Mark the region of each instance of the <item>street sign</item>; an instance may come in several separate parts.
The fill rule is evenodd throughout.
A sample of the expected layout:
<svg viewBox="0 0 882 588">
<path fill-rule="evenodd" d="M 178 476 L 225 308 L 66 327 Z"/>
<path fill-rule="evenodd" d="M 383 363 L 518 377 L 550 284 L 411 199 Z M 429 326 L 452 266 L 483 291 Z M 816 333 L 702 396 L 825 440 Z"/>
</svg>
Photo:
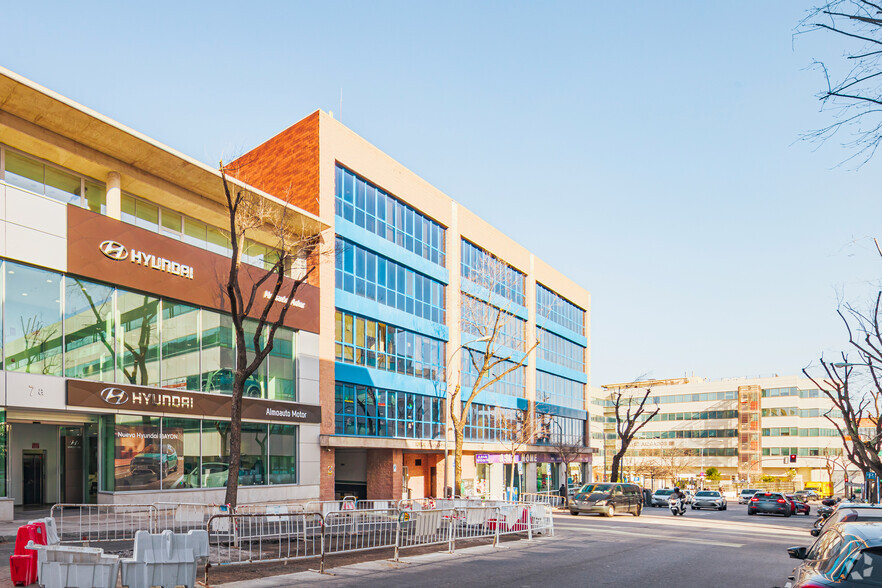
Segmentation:
<svg viewBox="0 0 882 588">
<path fill-rule="evenodd" d="M 865 475 L 866 479 L 871 480 L 877 479 L 876 478 L 876 473 L 872 471 L 868 471 Z"/>
</svg>

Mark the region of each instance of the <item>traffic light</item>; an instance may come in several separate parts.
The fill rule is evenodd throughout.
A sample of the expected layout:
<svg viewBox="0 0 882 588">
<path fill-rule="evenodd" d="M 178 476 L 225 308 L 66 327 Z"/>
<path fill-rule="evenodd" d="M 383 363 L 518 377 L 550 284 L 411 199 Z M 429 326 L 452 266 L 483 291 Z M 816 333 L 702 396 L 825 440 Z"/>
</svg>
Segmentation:
<svg viewBox="0 0 882 588">
<path fill-rule="evenodd" d="M 790 454 L 789 459 L 790 463 L 796 463 L 797 459 L 797 455 L 795 454 Z"/>
</svg>

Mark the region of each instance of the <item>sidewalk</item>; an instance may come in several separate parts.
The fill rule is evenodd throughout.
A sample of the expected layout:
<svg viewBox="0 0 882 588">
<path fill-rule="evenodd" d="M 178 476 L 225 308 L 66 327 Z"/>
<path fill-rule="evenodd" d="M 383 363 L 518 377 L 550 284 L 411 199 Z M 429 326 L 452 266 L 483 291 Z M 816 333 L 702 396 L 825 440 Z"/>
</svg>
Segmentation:
<svg viewBox="0 0 882 588">
<path fill-rule="evenodd" d="M 322 574 L 317 571 L 307 571 L 219 584 L 210 584 L 211 588 L 277 588 L 311 585 L 317 583 L 332 584 L 336 582 L 350 582 L 355 579 L 365 585 L 371 585 L 373 575 L 384 574 L 396 569 L 409 568 L 497 553 L 501 550 L 524 550 L 556 540 L 554 537 L 546 537 L 540 541 L 523 539 L 507 542 L 503 546 L 494 548 L 492 544 L 458 549 L 453 554 L 443 551 L 403 557 L 397 562 L 390 559 L 378 559 L 332 568 Z M 318 560 L 313 567 L 318 568 Z M 369 553 L 364 554 L 369 558 Z"/>
</svg>

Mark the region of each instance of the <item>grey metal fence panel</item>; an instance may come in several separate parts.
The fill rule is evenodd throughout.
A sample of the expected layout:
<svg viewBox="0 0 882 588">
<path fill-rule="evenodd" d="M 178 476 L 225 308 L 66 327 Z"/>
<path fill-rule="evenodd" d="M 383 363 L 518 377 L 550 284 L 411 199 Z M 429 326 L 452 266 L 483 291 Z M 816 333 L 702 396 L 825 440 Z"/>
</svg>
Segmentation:
<svg viewBox="0 0 882 588">
<path fill-rule="evenodd" d="M 252 513 L 244 514 L 233 513 L 212 515 L 207 524 L 209 535 L 209 555 L 208 566 L 241 564 L 301 559 L 322 556 L 322 515 L 317 513 L 292 513 L 288 514 L 268 513 Z"/>
<path fill-rule="evenodd" d="M 361 551 L 391 547 L 395 545 L 399 511 L 394 508 L 388 509 L 354 510 L 331 512 L 324 516 L 324 548 L 326 554 Z"/>
<path fill-rule="evenodd" d="M 55 520 L 59 538 L 62 543 L 84 543 L 118 541 L 133 541 L 135 533 L 140 530 L 154 531 L 155 527 L 155 506 L 148 504 L 62 504 L 55 504 L 50 511 L 50 516 Z"/>
</svg>

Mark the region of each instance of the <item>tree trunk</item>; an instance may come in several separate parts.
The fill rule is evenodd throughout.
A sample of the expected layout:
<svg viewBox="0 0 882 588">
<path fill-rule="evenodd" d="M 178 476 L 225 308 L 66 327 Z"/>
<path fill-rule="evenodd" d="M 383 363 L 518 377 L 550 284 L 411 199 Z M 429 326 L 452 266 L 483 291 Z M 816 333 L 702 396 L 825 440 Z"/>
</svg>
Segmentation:
<svg viewBox="0 0 882 588">
<path fill-rule="evenodd" d="M 622 458 L 621 454 L 618 453 L 613 456 L 611 466 L 610 483 L 617 483 L 619 480 L 619 475 L 620 463 Z"/>
<path fill-rule="evenodd" d="M 237 498 L 239 479 L 239 473 L 241 461 L 241 415 L 244 381 L 239 381 L 239 378 L 234 378 L 231 402 L 230 447 L 229 465 L 225 497 L 225 503 L 233 507 L 237 506 Z"/>
<path fill-rule="evenodd" d="M 455 442 L 454 455 L 455 464 L 454 471 L 454 482 L 453 495 L 461 495 L 462 471 L 462 456 L 463 450 L 464 432 L 463 428 L 454 423 Z"/>
</svg>

